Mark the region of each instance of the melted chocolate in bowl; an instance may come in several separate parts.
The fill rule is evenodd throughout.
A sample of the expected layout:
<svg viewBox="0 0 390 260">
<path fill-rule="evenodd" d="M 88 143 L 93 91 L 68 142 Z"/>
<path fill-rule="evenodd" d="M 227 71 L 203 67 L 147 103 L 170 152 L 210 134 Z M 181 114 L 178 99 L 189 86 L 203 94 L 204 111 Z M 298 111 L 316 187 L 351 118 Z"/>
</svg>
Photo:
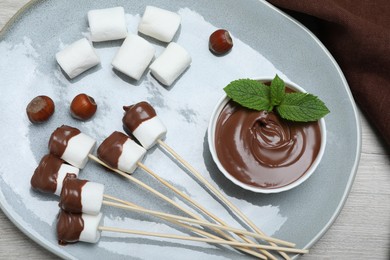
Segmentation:
<svg viewBox="0 0 390 260">
<path fill-rule="evenodd" d="M 233 101 L 229 99 L 220 111 L 215 123 L 214 136 L 213 140 L 216 154 L 220 163 L 226 172 L 241 183 L 257 189 L 262 189 L 269 190 L 281 188 L 292 184 L 307 174 L 309 170 L 315 163 L 317 158 L 323 149 L 321 126 L 320 122 L 300 123 L 288 121 L 283 119 L 277 114 L 273 112 L 257 111 L 245 108 Z"/>
</svg>

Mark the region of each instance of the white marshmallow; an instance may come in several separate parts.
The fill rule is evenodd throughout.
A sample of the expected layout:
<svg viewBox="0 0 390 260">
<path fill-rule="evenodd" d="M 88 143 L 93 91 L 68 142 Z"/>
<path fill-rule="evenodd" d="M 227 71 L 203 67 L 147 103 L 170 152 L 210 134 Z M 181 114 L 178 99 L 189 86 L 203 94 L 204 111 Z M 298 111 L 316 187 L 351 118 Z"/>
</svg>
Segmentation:
<svg viewBox="0 0 390 260">
<path fill-rule="evenodd" d="M 152 6 L 147 6 L 138 27 L 138 31 L 144 34 L 164 42 L 170 42 L 173 38 L 177 31 L 180 25 L 181 21 L 181 17 L 176 13 L 166 10 Z"/>
<path fill-rule="evenodd" d="M 91 33 L 91 40 L 95 42 L 123 39 L 127 36 L 127 27 L 126 25 L 124 7 L 115 7 L 113 8 L 100 9 L 94 10 L 90 10 L 88 13 L 88 20 Z"/>
<path fill-rule="evenodd" d="M 148 42 L 144 39 L 138 36 L 133 34 L 129 34 L 126 38 L 116 55 L 112 62 L 112 66 L 117 70 L 137 80 L 139 80 L 148 66 L 152 60 L 154 56 L 155 52 L 155 48 Z"/>
<path fill-rule="evenodd" d="M 75 174 L 77 177 L 79 173 L 79 169 L 70 165 L 66 164 L 62 164 L 59 169 L 58 171 L 57 180 L 57 185 L 55 193 L 58 196 L 60 196 L 63 184 L 63 182 L 67 174 Z"/>
<path fill-rule="evenodd" d="M 82 188 L 81 193 L 81 198 L 82 212 L 88 214 L 92 215 L 96 215 L 99 214 L 102 205 L 104 190 L 104 185 L 99 183 L 93 182 L 89 182 L 88 180 Z"/>
<path fill-rule="evenodd" d="M 146 149 L 139 145 L 135 142 L 129 138 L 123 145 L 122 152 L 118 160 L 118 169 L 123 171 L 127 173 L 133 173 L 138 166 L 137 163 L 142 160 L 144 156 L 146 153 Z"/>
<path fill-rule="evenodd" d="M 95 66 L 100 63 L 100 60 L 94 49 L 87 39 L 83 38 L 83 39 L 77 41 L 68 46 L 56 54 L 56 59 L 58 63 L 65 72 L 71 79 L 77 76 L 87 70 Z"/>
<path fill-rule="evenodd" d="M 68 142 L 67 146 L 61 158 L 62 159 L 72 165 L 80 169 L 83 169 L 88 161 L 88 156 L 95 147 L 96 141 L 83 133 L 79 133 L 71 138 Z"/>
<path fill-rule="evenodd" d="M 152 147 L 159 139 L 163 139 L 167 133 L 167 129 L 160 119 L 156 116 L 154 117 L 142 122 L 132 133 L 142 145 L 145 149 L 148 149 Z"/>
<path fill-rule="evenodd" d="M 153 76 L 161 83 L 165 85 L 170 86 L 185 70 L 191 63 L 192 59 L 188 52 L 182 47 L 176 43 L 171 42 L 166 48 L 162 54 L 151 64 L 150 69 Z"/>
<path fill-rule="evenodd" d="M 94 215 L 82 214 L 82 218 L 84 223 L 84 227 L 81 233 L 80 234 L 79 241 L 81 241 L 91 243 L 97 243 L 100 238 L 100 231 L 98 228 L 102 223 L 102 214 L 100 213 L 96 215 Z"/>
</svg>

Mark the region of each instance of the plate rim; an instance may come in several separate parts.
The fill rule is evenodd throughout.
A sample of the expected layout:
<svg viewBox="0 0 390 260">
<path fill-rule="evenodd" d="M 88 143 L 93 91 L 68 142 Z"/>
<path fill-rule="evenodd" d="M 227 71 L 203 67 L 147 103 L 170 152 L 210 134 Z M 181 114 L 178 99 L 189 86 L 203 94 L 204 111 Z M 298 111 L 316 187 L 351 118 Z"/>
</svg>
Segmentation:
<svg viewBox="0 0 390 260">
<path fill-rule="evenodd" d="M 362 137 L 361 122 L 358 109 L 350 88 L 348 83 L 340 67 L 330 52 L 325 46 L 312 32 L 296 19 L 264 0 L 259 0 L 269 7 L 281 15 L 288 19 L 299 27 L 312 38 L 315 42 L 324 52 L 328 57 L 336 69 L 338 73 L 349 98 L 351 102 L 352 107 L 355 117 L 355 121 L 357 128 L 357 148 L 353 167 L 352 167 L 350 176 L 348 179 L 347 186 L 340 201 L 338 206 L 326 225 L 321 230 L 304 248 L 307 249 L 314 245 L 326 232 L 330 228 L 337 218 L 341 212 L 344 206 L 353 185 L 354 180 L 357 174 L 358 167 L 360 162 L 361 155 L 362 141 Z"/>
<path fill-rule="evenodd" d="M 357 127 L 356 152 L 353 165 L 344 192 L 338 205 L 329 220 L 324 226 L 303 248 L 308 249 L 312 247 L 326 233 L 336 220 L 344 206 L 352 188 L 355 178 L 357 174 L 358 168 L 360 162 L 362 145 L 362 130 L 360 114 L 348 83 L 340 67 L 330 52 L 320 40 L 307 28 L 297 20 L 265 0 L 257 0 L 262 4 L 280 15 L 296 25 L 300 29 L 304 31 L 320 48 L 329 59 L 336 70 L 346 91 L 346 93 L 351 102 L 352 110 L 355 117 L 355 123 Z M 54 247 L 43 237 L 39 233 L 33 234 L 34 232 L 27 227 L 22 225 L 23 220 L 19 220 L 20 217 L 5 200 L 4 194 L 0 189 L 0 208 L 7 217 L 19 230 L 33 241 L 57 256 L 69 259 L 77 259 L 63 250 L 59 250 L 58 247 Z M 6 33 L 19 17 L 20 17 L 34 5 L 48 0 L 31 0 L 25 4 L 6 22 L 0 32 L 0 42 Z M 299 255 L 295 255 L 291 258 L 295 259 Z"/>
</svg>

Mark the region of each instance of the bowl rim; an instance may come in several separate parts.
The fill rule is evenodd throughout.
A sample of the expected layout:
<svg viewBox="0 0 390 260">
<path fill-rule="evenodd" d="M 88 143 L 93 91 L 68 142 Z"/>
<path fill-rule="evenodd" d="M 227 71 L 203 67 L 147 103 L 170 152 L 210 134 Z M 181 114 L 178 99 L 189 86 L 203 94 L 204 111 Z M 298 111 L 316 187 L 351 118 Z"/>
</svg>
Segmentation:
<svg viewBox="0 0 390 260">
<path fill-rule="evenodd" d="M 321 141 L 320 149 L 316 158 L 305 174 L 300 177 L 296 180 L 289 184 L 278 188 L 264 188 L 252 186 L 242 182 L 237 179 L 226 170 L 221 163 L 218 158 L 215 148 L 215 133 L 216 123 L 220 113 L 224 107 L 231 99 L 224 93 L 222 97 L 218 101 L 212 112 L 209 122 L 208 131 L 208 144 L 210 152 L 214 162 L 218 168 L 225 176 L 227 178 L 235 184 L 246 190 L 258 193 L 262 193 L 266 194 L 277 193 L 289 190 L 294 188 L 298 186 L 307 180 L 314 173 L 321 161 L 325 151 L 327 140 L 326 126 L 324 117 L 319 120 L 321 133 Z M 288 80 L 283 79 L 285 83 L 285 85 L 291 88 L 300 92 L 307 93 L 307 91 L 301 87 L 294 83 Z M 259 78 L 251 78 L 261 82 L 265 82 L 272 81 L 272 78 L 263 77 Z"/>
</svg>

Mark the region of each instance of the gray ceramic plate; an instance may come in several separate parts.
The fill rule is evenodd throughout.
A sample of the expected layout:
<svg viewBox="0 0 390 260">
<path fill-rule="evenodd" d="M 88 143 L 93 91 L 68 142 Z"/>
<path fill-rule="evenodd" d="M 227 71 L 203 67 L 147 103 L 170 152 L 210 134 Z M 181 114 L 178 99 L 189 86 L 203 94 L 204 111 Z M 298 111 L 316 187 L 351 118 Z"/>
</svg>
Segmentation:
<svg viewBox="0 0 390 260">
<path fill-rule="evenodd" d="M 15 224 L 31 238 L 49 250 L 64 258 L 139 259 L 208 259 L 243 258 L 247 257 L 229 248 L 208 244 L 104 233 L 98 244 L 80 243 L 63 247 L 57 244 L 55 232 L 55 218 L 58 210 L 56 197 L 36 193 L 30 189 L 30 178 L 41 157 L 47 153 L 47 143 L 50 133 L 64 123 L 77 127 L 100 142 L 113 131 L 122 129 L 122 106 L 145 100 L 152 103 L 169 130 L 165 141 L 185 158 L 239 207 L 267 234 L 297 243 L 298 247 L 309 248 L 324 234 L 341 210 L 352 184 L 356 172 L 360 150 L 360 128 L 355 106 L 343 75 L 336 63 L 319 41 L 303 27 L 265 2 L 257 1 L 109 1 L 105 0 L 69 1 L 35 1 L 10 22 L 0 37 L 0 56 L 1 116 L 0 140 L 3 148 L 0 152 L 0 201 L 2 209 Z M 298 188 L 278 194 L 264 195 L 248 192 L 234 185 L 219 172 L 211 159 L 206 138 L 208 121 L 213 107 L 222 94 L 222 88 L 232 80 L 244 77 L 272 77 L 275 73 L 294 82 L 323 99 L 332 112 L 326 118 L 328 142 L 322 163 L 312 177 Z M 91 9 L 119 6 L 124 6 L 129 31 L 136 32 L 137 23 L 146 5 L 154 5 L 180 13 L 182 22 L 180 30 L 174 39 L 192 54 L 193 64 L 171 88 L 164 88 L 147 71 L 140 81 L 136 82 L 113 70 L 110 63 L 121 41 L 94 44 L 102 61 L 100 65 L 71 81 L 66 78 L 55 62 L 54 55 L 64 46 L 89 35 L 86 14 Z M 229 223 L 239 226 L 235 218 L 195 181 L 158 146 L 149 151 L 144 163 Z M 82 178 L 104 183 L 108 194 L 129 200 L 148 208 L 179 214 L 177 210 L 141 189 L 90 162 L 81 174 Z M 182 230 L 153 218 L 138 214 L 103 207 L 105 225 L 176 234 L 188 234 Z M 51 95 L 56 104 L 56 112 L 48 122 L 40 125 L 30 125 L 25 113 L 25 107 L 32 98 L 41 94 Z M 85 122 L 76 121 L 69 116 L 68 107 L 73 97 L 82 91 L 94 97 L 99 105 L 98 112 L 92 120 Z M 232 32 L 235 45 L 231 53 L 222 57 L 215 57 L 208 50 L 208 36 L 214 29 L 223 27 Z M 140 169 L 133 175 L 185 205 Z M 148 38 L 157 47 L 157 56 L 165 46 Z"/>
</svg>

